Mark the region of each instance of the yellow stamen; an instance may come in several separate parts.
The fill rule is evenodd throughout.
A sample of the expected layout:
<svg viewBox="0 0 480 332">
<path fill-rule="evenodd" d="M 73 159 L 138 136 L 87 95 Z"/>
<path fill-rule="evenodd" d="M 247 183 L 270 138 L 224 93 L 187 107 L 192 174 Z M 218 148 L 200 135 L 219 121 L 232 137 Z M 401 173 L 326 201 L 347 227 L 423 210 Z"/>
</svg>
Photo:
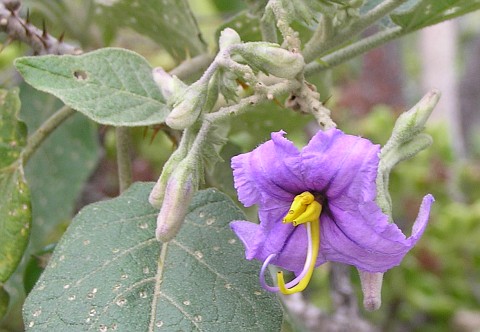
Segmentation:
<svg viewBox="0 0 480 332">
<path fill-rule="evenodd" d="M 314 201 L 308 205 L 303 213 L 293 220 L 293 225 L 296 226 L 300 224 L 306 223 L 309 222 L 317 222 L 319 219 L 322 210 L 322 206 L 319 202 L 315 201 Z"/>
<path fill-rule="evenodd" d="M 296 196 L 291 206 L 289 211 L 285 217 L 284 216 L 283 222 L 286 223 L 292 222 L 299 216 L 304 213 L 308 205 L 314 201 L 314 197 L 311 193 L 306 191 L 301 194 Z"/>
<path fill-rule="evenodd" d="M 298 283 L 298 284 L 290 288 L 287 288 L 284 280 L 283 272 L 278 272 L 277 277 L 277 281 L 280 292 L 284 294 L 291 294 L 302 291 L 306 288 L 312 276 L 318 254 L 320 243 L 320 223 L 319 219 L 322 209 L 322 205 L 318 202 L 317 202 L 312 194 L 308 192 L 305 192 L 296 196 L 287 215 L 284 217 L 283 222 L 288 223 L 292 222 L 294 226 L 305 223 L 307 228 L 308 244 L 308 250 L 304 268 L 302 272 L 303 277 Z"/>
</svg>

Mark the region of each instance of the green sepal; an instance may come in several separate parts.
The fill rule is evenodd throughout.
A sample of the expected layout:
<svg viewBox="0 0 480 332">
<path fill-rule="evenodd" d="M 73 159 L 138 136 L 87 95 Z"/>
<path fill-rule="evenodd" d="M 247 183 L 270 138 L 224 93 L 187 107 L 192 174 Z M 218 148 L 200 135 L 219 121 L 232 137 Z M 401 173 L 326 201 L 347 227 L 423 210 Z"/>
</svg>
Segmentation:
<svg viewBox="0 0 480 332">
<path fill-rule="evenodd" d="M 438 101 L 440 97 L 440 91 L 433 90 L 428 93 L 413 107 L 408 111 L 400 115 L 395 124 L 390 138 L 380 152 L 380 161 L 376 181 L 377 192 L 376 201 L 379 206 L 388 217 L 391 222 L 393 222 L 392 209 L 392 203 L 389 191 L 389 177 L 393 167 L 401 161 L 411 158 L 432 144 L 432 138 L 426 134 L 422 134 L 425 124 Z"/>
</svg>

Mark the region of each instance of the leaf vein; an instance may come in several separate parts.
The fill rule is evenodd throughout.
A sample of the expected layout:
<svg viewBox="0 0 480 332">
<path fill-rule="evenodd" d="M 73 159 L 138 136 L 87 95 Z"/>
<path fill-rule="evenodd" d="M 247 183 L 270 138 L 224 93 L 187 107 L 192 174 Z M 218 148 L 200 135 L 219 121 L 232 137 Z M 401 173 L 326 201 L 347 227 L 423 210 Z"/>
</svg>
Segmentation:
<svg viewBox="0 0 480 332">
<path fill-rule="evenodd" d="M 194 319 L 194 318 L 187 313 L 181 306 L 170 297 L 165 294 L 166 293 L 160 292 L 159 296 L 163 297 L 165 299 L 181 312 L 184 316 L 186 318 L 199 330 L 197 331 L 203 331 L 200 326 Z M 152 331 L 154 330 L 149 330 Z"/>
<path fill-rule="evenodd" d="M 223 280 L 228 283 L 232 282 L 225 276 L 221 274 L 204 261 L 201 259 L 197 257 L 197 255 L 188 248 L 184 246 L 180 243 L 174 239 L 170 242 L 176 245 L 187 253 L 200 263 L 200 264 L 204 266 L 210 271 L 217 277 Z M 252 301 L 241 292 L 234 287 L 233 288 L 233 285 L 231 289 L 235 290 L 240 296 L 246 302 L 251 305 L 254 306 L 254 305 L 253 301 Z"/>
<path fill-rule="evenodd" d="M 82 278 L 81 278 L 75 282 L 74 287 L 78 287 L 81 283 L 93 275 L 100 271 L 104 269 L 112 263 L 116 261 L 127 254 L 128 254 L 145 246 L 149 245 L 154 242 L 156 242 L 156 238 L 152 238 L 142 242 L 141 242 L 134 246 L 120 253 L 111 259 L 110 260 L 106 260 L 101 266 L 93 270 Z"/>
</svg>

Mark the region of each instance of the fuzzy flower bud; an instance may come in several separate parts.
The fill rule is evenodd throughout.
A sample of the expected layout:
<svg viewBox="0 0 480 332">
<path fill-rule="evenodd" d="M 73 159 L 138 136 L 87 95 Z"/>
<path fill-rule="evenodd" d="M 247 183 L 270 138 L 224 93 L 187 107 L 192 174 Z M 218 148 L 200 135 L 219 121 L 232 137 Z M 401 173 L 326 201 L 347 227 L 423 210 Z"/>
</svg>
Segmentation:
<svg viewBox="0 0 480 332">
<path fill-rule="evenodd" d="M 168 181 L 170 177 L 179 164 L 186 156 L 187 150 L 183 147 L 179 147 L 170 157 L 167 161 L 164 166 L 161 174 L 159 178 L 151 192 L 149 196 L 149 203 L 155 208 L 161 209 Z"/>
<path fill-rule="evenodd" d="M 185 84 L 175 76 L 170 75 L 160 67 L 158 67 L 153 69 L 152 74 L 154 80 L 159 87 L 163 95 L 167 101 L 176 99 L 175 97 L 180 95 L 184 92 L 188 85 Z"/>
<path fill-rule="evenodd" d="M 425 124 L 437 103 L 438 103 L 440 96 L 440 92 L 437 90 L 431 90 L 413 107 L 408 111 L 401 114 L 396 123 L 392 133 L 392 137 L 395 137 L 397 141 L 402 142 L 408 141 L 423 130 Z"/>
<path fill-rule="evenodd" d="M 177 168 L 170 177 L 167 182 L 162 205 L 157 219 L 156 238 L 162 242 L 168 242 L 177 234 L 183 224 L 188 211 L 188 208 L 193 197 L 198 188 L 198 172 L 194 163 L 191 158 L 187 158 L 180 163 Z"/>
<path fill-rule="evenodd" d="M 225 28 L 221 33 L 219 39 L 219 46 L 220 50 L 223 50 L 232 45 L 241 43 L 241 41 L 240 37 L 236 31 L 230 28 Z"/>
<path fill-rule="evenodd" d="M 292 79 L 303 70 L 305 65 L 303 57 L 300 53 L 296 53 L 282 48 L 276 44 L 264 42 L 250 42 L 239 45 L 234 49 L 235 53 L 241 56 L 245 62 L 247 64 L 253 68 L 278 77 Z"/>
<path fill-rule="evenodd" d="M 182 130 L 192 125 L 199 117 L 205 104 L 207 96 L 208 85 L 198 82 L 191 85 L 183 94 L 179 99 L 177 103 L 173 105 L 173 109 L 166 119 L 166 124 L 173 129 Z"/>
<path fill-rule="evenodd" d="M 369 311 L 374 311 L 380 308 L 381 304 L 381 291 L 383 280 L 383 273 L 374 273 L 368 272 L 358 269 L 359 274 L 360 278 L 363 295 L 364 296 L 363 303 L 365 309 Z"/>
</svg>

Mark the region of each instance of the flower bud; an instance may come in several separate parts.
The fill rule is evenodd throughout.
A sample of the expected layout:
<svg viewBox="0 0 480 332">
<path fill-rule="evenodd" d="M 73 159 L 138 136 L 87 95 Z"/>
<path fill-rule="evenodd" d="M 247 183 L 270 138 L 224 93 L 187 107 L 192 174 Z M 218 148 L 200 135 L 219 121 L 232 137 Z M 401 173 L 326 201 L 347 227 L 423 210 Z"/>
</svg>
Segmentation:
<svg viewBox="0 0 480 332">
<path fill-rule="evenodd" d="M 155 208 L 161 209 L 168 181 L 173 172 L 181 161 L 185 158 L 187 153 L 186 149 L 179 148 L 173 153 L 167 161 L 164 166 L 161 174 L 159 178 L 153 188 L 149 196 L 149 203 Z"/>
<path fill-rule="evenodd" d="M 172 174 L 178 167 L 181 162 L 186 158 L 190 148 L 192 141 L 193 137 L 188 133 L 184 132 L 178 147 L 172 154 L 166 162 L 163 167 L 162 172 L 157 182 L 151 192 L 149 196 L 149 203 L 155 208 L 160 209 L 162 205 L 168 181 Z"/>
<path fill-rule="evenodd" d="M 292 79 L 303 70 L 305 63 L 302 55 L 282 48 L 276 44 L 264 42 L 251 42 L 235 46 L 235 52 L 243 58 L 246 64 L 247 64 L 253 68 L 278 77 Z"/>
<path fill-rule="evenodd" d="M 184 92 L 188 85 L 185 84 L 175 76 L 171 76 L 160 67 L 158 67 L 153 69 L 152 74 L 154 80 L 159 87 L 163 95 L 167 101 L 172 99 L 176 99 L 175 96 L 179 96 Z"/>
<path fill-rule="evenodd" d="M 187 158 L 182 161 L 167 181 L 162 207 L 157 218 L 156 239 L 162 242 L 167 242 L 176 236 L 182 225 L 188 212 L 188 208 L 193 197 L 198 188 L 198 172 L 195 163 L 192 162 L 191 158 Z"/>
<path fill-rule="evenodd" d="M 166 117 L 166 124 L 173 129 L 182 130 L 192 125 L 199 117 L 206 101 L 207 95 L 208 85 L 198 82 L 188 87 L 177 103 L 173 105 L 174 107 L 170 114 Z"/>
<path fill-rule="evenodd" d="M 222 31 L 221 31 L 219 39 L 219 46 L 220 50 L 223 50 L 232 45 L 241 43 L 241 41 L 240 37 L 236 31 L 230 28 L 227 28 Z"/>
<path fill-rule="evenodd" d="M 161 208 L 166 188 L 167 181 L 168 177 L 167 176 L 167 172 L 163 171 L 161 175 L 155 184 L 151 192 L 150 192 L 148 200 L 152 207 L 159 209 Z"/>
<path fill-rule="evenodd" d="M 358 269 L 360 277 L 361 285 L 364 298 L 363 301 L 364 308 L 369 311 L 374 311 L 380 308 L 381 304 L 381 291 L 383 279 L 383 273 L 374 273 L 368 272 Z"/>
<path fill-rule="evenodd" d="M 236 80 L 237 79 L 237 75 L 230 71 L 222 69 L 218 69 L 217 75 L 219 79 L 219 83 L 218 85 L 220 93 L 224 96 L 225 100 L 230 101 L 228 100 L 237 101 L 238 99 L 238 92 L 241 87 Z"/>
<path fill-rule="evenodd" d="M 431 90 L 413 107 L 409 111 L 402 113 L 396 122 L 392 135 L 398 142 L 405 142 L 411 139 L 415 135 L 421 132 L 424 128 L 425 124 L 439 100 L 440 96 L 440 92 L 437 90 Z"/>
</svg>

